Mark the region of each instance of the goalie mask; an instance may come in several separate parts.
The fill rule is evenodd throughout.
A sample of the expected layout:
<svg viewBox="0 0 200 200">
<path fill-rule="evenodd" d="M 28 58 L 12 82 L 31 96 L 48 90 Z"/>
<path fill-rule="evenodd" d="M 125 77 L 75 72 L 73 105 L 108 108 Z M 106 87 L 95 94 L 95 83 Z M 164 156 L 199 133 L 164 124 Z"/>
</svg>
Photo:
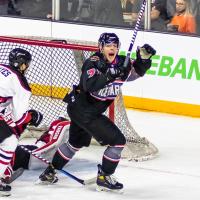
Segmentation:
<svg viewBox="0 0 200 200">
<path fill-rule="evenodd" d="M 9 62 L 10 66 L 18 70 L 19 71 L 21 71 L 20 68 L 21 65 L 24 64 L 25 64 L 27 68 L 28 68 L 32 59 L 32 58 L 31 54 L 27 51 L 23 49 L 19 48 L 16 48 L 12 50 L 9 54 Z"/>
<path fill-rule="evenodd" d="M 120 46 L 120 42 L 118 36 L 114 33 L 102 33 L 100 36 L 99 40 L 98 41 L 98 46 L 101 47 L 99 46 L 103 47 L 104 45 L 113 43 L 117 44 L 118 49 Z"/>
</svg>

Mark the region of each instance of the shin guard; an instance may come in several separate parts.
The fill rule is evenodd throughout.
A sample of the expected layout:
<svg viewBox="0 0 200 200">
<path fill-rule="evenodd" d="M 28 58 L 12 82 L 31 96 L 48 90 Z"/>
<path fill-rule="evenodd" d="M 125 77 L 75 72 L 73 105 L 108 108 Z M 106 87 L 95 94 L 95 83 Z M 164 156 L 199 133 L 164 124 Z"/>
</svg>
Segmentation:
<svg viewBox="0 0 200 200">
<path fill-rule="evenodd" d="M 74 147 L 67 142 L 67 143 L 62 144 L 58 149 L 55 154 L 53 158 L 53 159 L 52 163 L 56 170 L 57 169 L 61 169 L 63 168 L 65 164 L 69 163 L 68 162 L 75 154 L 79 149 Z"/>
</svg>

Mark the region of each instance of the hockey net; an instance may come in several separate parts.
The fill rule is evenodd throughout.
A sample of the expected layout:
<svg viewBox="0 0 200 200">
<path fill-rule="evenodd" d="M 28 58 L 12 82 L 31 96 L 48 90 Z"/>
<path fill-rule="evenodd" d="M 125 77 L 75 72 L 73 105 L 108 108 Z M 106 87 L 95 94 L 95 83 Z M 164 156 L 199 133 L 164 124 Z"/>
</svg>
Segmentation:
<svg viewBox="0 0 200 200">
<path fill-rule="evenodd" d="M 60 115 L 67 114 L 66 110 L 67 104 L 62 101 L 63 97 L 69 92 L 74 84 L 78 84 L 80 75 L 80 70 L 83 63 L 93 52 L 97 50 L 97 47 L 93 46 L 73 44 L 66 44 L 56 41 L 38 40 L 7 37 L 0 37 L 0 63 L 8 64 L 8 53 L 14 48 L 24 48 L 32 54 L 33 59 L 30 67 L 26 75 L 31 87 L 33 95 L 30 100 L 30 108 L 35 109 L 43 113 L 44 118 L 38 130 L 45 130 L 53 120 L 57 119 Z M 122 154 L 122 157 L 131 160 L 141 161 L 150 159 L 154 157 L 158 154 L 158 149 L 150 142 L 145 138 L 140 136 L 134 129 L 129 122 L 123 102 L 122 94 L 120 94 L 105 114 L 111 118 L 120 129 L 127 139 L 127 144 Z M 31 128 L 29 133 L 31 136 Z"/>
</svg>

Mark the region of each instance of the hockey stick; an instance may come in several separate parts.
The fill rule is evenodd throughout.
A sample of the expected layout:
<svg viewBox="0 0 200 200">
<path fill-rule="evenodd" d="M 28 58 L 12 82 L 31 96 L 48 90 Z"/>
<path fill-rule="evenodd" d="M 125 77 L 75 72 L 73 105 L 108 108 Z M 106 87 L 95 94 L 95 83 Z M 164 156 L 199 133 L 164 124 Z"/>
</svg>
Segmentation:
<svg viewBox="0 0 200 200">
<path fill-rule="evenodd" d="M 132 34 L 131 42 L 129 46 L 125 61 L 123 67 L 126 68 L 128 64 L 130 57 L 131 52 L 136 38 L 140 25 L 140 24 L 143 14 L 144 13 L 147 0 L 143 0 L 143 2 L 141 6 L 140 10 L 138 14 L 138 16 L 135 27 L 133 31 L 133 36 Z"/>
<path fill-rule="evenodd" d="M 84 180 L 77 177 L 66 171 L 62 169 L 61 170 L 57 170 L 69 177 L 83 185 L 87 185 L 95 183 L 96 179 L 96 177 L 90 179 Z M 36 158 L 49 165 L 52 165 L 52 163 L 39 155 L 35 153 L 34 153 L 30 150 L 24 146 L 22 146 L 20 145 L 21 148 L 26 151 L 32 155 Z"/>
<path fill-rule="evenodd" d="M 6 183 L 9 184 L 10 184 L 18 178 L 23 174 L 24 170 L 23 168 L 19 168 L 15 171 L 14 171 L 10 178 L 11 179 L 6 180 Z"/>
</svg>

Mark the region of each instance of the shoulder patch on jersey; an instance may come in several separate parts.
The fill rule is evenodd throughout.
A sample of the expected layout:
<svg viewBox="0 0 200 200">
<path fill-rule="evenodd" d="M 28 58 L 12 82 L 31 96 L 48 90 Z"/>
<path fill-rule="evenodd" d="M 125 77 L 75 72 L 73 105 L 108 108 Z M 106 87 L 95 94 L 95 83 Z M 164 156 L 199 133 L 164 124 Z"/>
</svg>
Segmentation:
<svg viewBox="0 0 200 200">
<path fill-rule="evenodd" d="M 90 78 L 94 76 L 96 72 L 96 69 L 94 68 L 90 68 L 92 69 L 87 70 L 88 78 Z"/>
</svg>

